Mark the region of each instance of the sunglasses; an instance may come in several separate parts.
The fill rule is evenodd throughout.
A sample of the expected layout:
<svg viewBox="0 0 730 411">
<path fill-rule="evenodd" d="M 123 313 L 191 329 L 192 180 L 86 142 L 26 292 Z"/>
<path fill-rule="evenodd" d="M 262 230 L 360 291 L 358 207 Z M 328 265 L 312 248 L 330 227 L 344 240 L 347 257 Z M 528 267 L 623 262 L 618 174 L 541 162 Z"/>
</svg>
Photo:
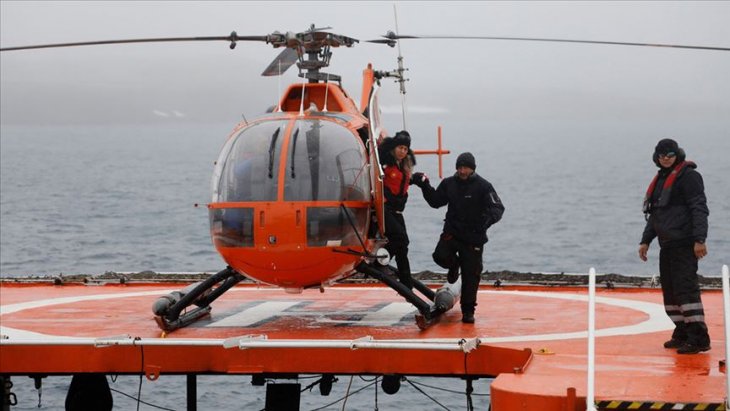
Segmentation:
<svg viewBox="0 0 730 411">
<path fill-rule="evenodd" d="M 662 154 L 658 154 L 658 157 L 661 158 L 674 158 L 676 155 L 676 153 L 672 152 L 667 152 L 669 153 Z"/>
</svg>

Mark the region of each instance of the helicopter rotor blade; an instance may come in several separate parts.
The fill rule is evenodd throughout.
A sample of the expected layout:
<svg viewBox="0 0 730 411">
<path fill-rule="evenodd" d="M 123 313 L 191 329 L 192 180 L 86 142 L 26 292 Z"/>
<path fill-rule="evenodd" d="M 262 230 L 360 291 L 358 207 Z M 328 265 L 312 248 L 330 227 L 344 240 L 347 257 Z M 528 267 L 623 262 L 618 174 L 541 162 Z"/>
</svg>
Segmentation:
<svg viewBox="0 0 730 411">
<path fill-rule="evenodd" d="M 394 48 L 397 41 L 402 39 L 461 40 L 494 40 L 517 41 L 549 42 L 568 43 L 597 44 L 611 45 L 632 46 L 659 47 L 674 48 L 708 50 L 721 51 L 730 51 L 729 47 L 700 46 L 672 44 L 650 43 L 627 42 L 609 41 L 585 40 L 548 38 L 512 37 L 488 36 L 434 36 L 426 35 L 422 36 L 408 35 L 399 35 L 389 31 L 382 39 L 366 40 L 366 42 L 381 44 L 386 44 Z"/>
<path fill-rule="evenodd" d="M 277 76 L 282 74 L 288 70 L 299 58 L 299 52 L 294 48 L 286 48 L 277 56 L 261 74 L 263 76 Z"/>
<path fill-rule="evenodd" d="M 46 44 L 12 47 L 0 48 L 0 51 L 11 51 L 37 49 L 70 47 L 117 44 L 144 43 L 179 42 L 206 41 L 226 41 L 231 43 L 230 48 L 235 48 L 236 41 L 259 41 L 268 43 L 272 43 L 272 35 L 256 36 L 238 36 L 235 31 L 227 36 L 180 37 L 158 38 L 125 39 L 108 40 L 81 42 Z"/>
</svg>

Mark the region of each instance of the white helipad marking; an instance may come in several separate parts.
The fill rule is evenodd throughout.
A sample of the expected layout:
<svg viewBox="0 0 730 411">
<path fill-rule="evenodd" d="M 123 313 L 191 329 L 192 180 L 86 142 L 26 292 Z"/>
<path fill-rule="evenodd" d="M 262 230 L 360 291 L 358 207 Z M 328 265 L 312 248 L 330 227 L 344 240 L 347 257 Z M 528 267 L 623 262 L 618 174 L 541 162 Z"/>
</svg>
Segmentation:
<svg viewBox="0 0 730 411">
<path fill-rule="evenodd" d="M 128 293 L 116 294 L 105 294 L 82 296 L 65 297 L 41 300 L 5 305 L 0 305 L 0 318 L 4 315 L 30 309 L 62 304 L 66 304 L 83 301 L 88 301 L 103 300 L 115 298 L 123 298 L 141 296 L 157 295 L 161 296 L 168 293 L 172 292 L 172 290 L 161 290 L 157 291 L 152 291 Z M 52 337 L 53 335 L 39 333 L 23 330 L 19 330 L 8 327 L 3 327 L 0 322 L 0 334 L 16 339 L 27 338 L 43 338 Z M 77 337 L 67 337 L 71 339 Z"/>
<path fill-rule="evenodd" d="M 364 325 L 377 326 L 382 326 L 399 322 L 403 317 L 412 312 L 414 307 L 409 303 L 398 302 L 400 303 L 392 303 L 374 312 L 369 312 L 358 321 L 357 322 L 358 324 L 363 323 Z"/>
<path fill-rule="evenodd" d="M 331 312 L 321 312 L 317 322 L 323 324 L 347 324 L 359 326 L 386 327 L 393 326 L 401 322 L 402 319 L 409 314 L 413 314 L 415 310 L 412 304 L 404 302 L 399 302 L 395 303 L 390 303 L 378 310 L 374 311 L 349 311 L 335 314 L 345 314 L 353 316 L 361 315 L 362 317 L 356 320 L 348 319 L 344 320 L 331 318 L 334 314 Z"/>
<path fill-rule="evenodd" d="M 207 327 L 231 327 L 235 326 L 242 327 L 250 326 L 259 322 L 275 318 L 271 313 L 278 313 L 286 310 L 300 303 L 299 302 L 285 301 L 275 301 L 273 302 L 266 302 L 245 310 L 233 315 L 231 315 L 206 326 Z"/>
<path fill-rule="evenodd" d="M 633 335 L 670 330 L 675 326 L 666 315 L 663 305 L 647 302 L 604 297 L 596 297 L 596 303 L 616 306 L 644 312 L 650 317 L 643 322 L 631 325 L 600 329 L 596 330 L 596 337 L 627 335 Z M 526 335 L 520 336 L 498 337 L 480 337 L 481 342 L 486 343 L 556 340 L 586 338 L 587 330 L 576 332 Z M 577 301 L 588 301 L 588 295 L 519 291 L 499 291 L 483 290 L 478 293 L 501 294 L 508 294 L 520 296 L 550 298 Z"/>
<path fill-rule="evenodd" d="M 662 331 L 671 330 L 673 325 L 664 312 L 663 305 L 654 303 L 606 297 L 598 297 L 595 302 L 639 311 L 648 315 L 648 319 L 637 324 L 601 329 L 596 332 L 597 337 L 607 336 L 632 335 Z M 163 295 L 172 291 L 169 290 L 150 291 L 119 294 L 105 294 L 59 298 L 5 305 L 0 305 L 0 316 L 34 308 L 85 301 L 103 300 L 142 296 Z M 578 332 L 524 335 L 520 336 L 494 337 L 480 337 L 481 341 L 487 343 L 556 340 L 586 338 L 587 330 Z M 479 294 L 512 295 L 528 297 L 547 298 L 576 301 L 587 301 L 587 295 L 543 292 L 517 291 L 503 291 L 481 290 Z M 26 338 L 30 336 L 37 337 L 53 337 L 50 335 L 37 333 L 0 326 L 0 333 L 14 339 Z M 341 288 L 337 290 L 362 292 L 369 289 L 359 288 Z M 450 341 L 454 339 L 419 339 L 419 341 L 437 342 Z M 387 312 L 373 312 L 376 321 L 383 317 Z M 247 291 L 251 292 L 260 291 L 255 289 L 234 289 L 229 291 L 243 292 Z M 402 318 L 399 309 L 391 313 L 399 319 Z M 277 314 L 269 312 L 269 317 Z M 398 321 L 392 318 L 391 321 Z"/>
</svg>

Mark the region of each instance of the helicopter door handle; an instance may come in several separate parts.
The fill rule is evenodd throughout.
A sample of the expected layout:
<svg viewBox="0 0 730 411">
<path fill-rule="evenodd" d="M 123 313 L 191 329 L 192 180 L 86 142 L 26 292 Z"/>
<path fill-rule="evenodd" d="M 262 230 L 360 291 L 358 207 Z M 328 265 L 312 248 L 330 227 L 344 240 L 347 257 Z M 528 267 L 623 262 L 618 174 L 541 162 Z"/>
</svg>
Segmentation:
<svg viewBox="0 0 730 411">
<path fill-rule="evenodd" d="M 301 210 L 296 210 L 296 226 L 298 227 L 300 226 L 301 218 Z"/>
<path fill-rule="evenodd" d="M 260 222 L 259 223 L 260 227 L 264 227 L 265 225 L 265 213 L 262 209 L 259 214 L 259 218 Z"/>
</svg>

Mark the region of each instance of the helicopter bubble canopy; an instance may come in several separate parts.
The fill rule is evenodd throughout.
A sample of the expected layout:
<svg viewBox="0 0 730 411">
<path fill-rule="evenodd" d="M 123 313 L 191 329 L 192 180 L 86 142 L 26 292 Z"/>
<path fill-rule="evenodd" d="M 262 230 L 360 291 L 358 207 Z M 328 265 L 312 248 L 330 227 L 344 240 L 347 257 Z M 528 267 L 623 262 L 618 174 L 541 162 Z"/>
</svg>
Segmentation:
<svg viewBox="0 0 730 411">
<path fill-rule="evenodd" d="M 287 125 L 287 121 L 279 121 L 258 123 L 244 129 L 228 141 L 221 153 L 213 179 L 213 202 L 277 201 L 281 161 L 284 157 L 284 201 L 370 201 L 370 189 L 365 146 L 353 138 L 352 132 L 332 121 L 304 119 L 296 121 L 289 136 L 286 154 L 282 152 L 283 130 Z"/>
<path fill-rule="evenodd" d="M 286 287 L 303 287 L 317 285 L 332 277 L 332 272 L 341 277 L 352 270 L 352 255 L 333 252 L 333 248 L 362 249 L 362 241 L 366 238 L 370 216 L 371 195 L 368 162 L 365 146 L 359 135 L 336 119 L 323 116 L 312 117 L 293 116 L 282 119 L 272 118 L 248 124 L 230 138 L 221 151 L 213 177 L 213 203 L 209 204 L 212 242 L 230 266 L 259 281 Z"/>
</svg>

